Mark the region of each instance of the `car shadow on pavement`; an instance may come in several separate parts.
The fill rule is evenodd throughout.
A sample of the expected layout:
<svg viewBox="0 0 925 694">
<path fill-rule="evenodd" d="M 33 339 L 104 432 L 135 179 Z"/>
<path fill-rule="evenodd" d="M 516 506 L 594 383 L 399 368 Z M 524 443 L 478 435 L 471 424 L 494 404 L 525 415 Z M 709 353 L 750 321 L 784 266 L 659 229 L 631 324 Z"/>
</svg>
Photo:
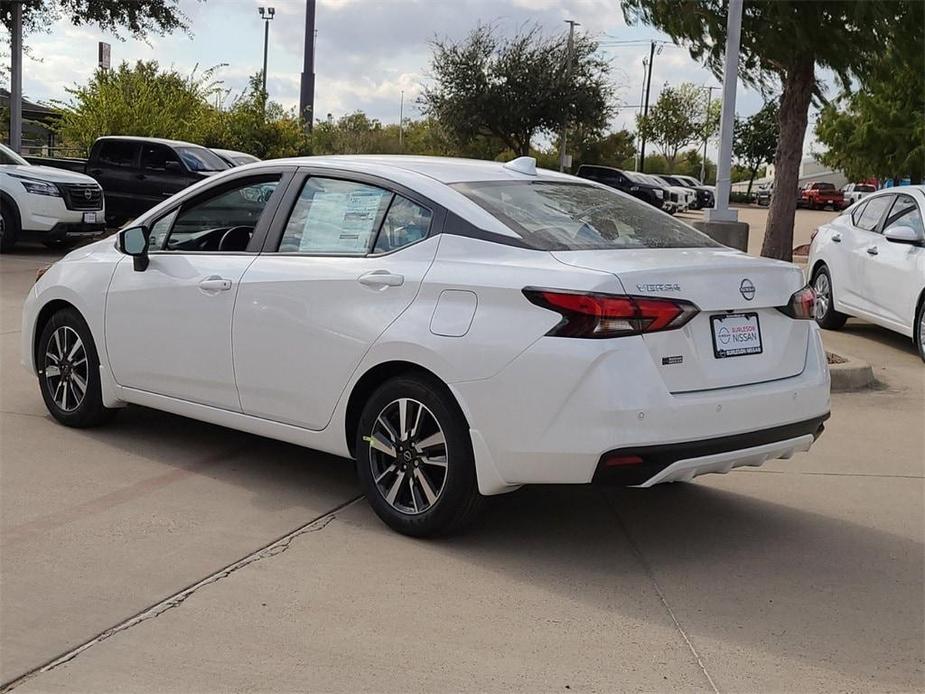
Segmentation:
<svg viewBox="0 0 925 694">
<path fill-rule="evenodd" d="M 650 592 L 657 584 L 688 635 L 714 645 L 719 640 L 726 655 L 746 649 L 767 653 L 773 662 L 802 661 L 805 667 L 831 669 L 856 680 L 905 689 L 915 678 L 916 664 L 925 641 L 922 545 L 910 539 L 863 525 L 713 487 L 704 483 L 661 485 L 651 489 L 535 487 L 495 499 L 488 517 L 473 533 L 445 542 L 441 551 L 455 555 L 463 554 L 486 568 L 542 585 L 557 600 L 589 602 L 603 610 L 614 609 L 613 590 L 633 586 L 626 575 L 644 572 Z"/>
<path fill-rule="evenodd" d="M 872 341 L 884 346 L 896 349 L 901 352 L 918 357 L 915 346 L 912 339 L 889 329 L 871 323 L 850 319 L 839 332 L 854 336 L 860 339 Z"/>
</svg>

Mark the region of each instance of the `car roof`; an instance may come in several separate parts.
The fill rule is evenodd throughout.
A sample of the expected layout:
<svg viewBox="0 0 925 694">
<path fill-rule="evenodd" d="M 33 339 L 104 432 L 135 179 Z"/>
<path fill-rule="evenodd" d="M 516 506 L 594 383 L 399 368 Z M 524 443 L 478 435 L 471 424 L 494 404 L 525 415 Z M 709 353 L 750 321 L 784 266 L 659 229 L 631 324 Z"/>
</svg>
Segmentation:
<svg viewBox="0 0 925 694">
<path fill-rule="evenodd" d="M 97 141 L 107 140 L 124 141 L 158 144 L 174 147 L 180 146 L 187 147 L 202 147 L 204 146 L 183 141 L 173 140 L 162 138 L 138 136 L 128 136 L 115 135 L 111 136 L 101 136 Z"/>
<path fill-rule="evenodd" d="M 404 155 L 332 155 L 325 156 L 301 157 L 277 160 L 272 163 L 285 163 L 303 166 L 317 166 L 343 169 L 356 172 L 382 175 L 390 171 L 414 174 L 447 184 L 483 181 L 494 181 L 577 180 L 573 176 L 537 167 L 535 175 L 527 174 L 504 166 L 504 162 L 456 158 Z"/>
</svg>

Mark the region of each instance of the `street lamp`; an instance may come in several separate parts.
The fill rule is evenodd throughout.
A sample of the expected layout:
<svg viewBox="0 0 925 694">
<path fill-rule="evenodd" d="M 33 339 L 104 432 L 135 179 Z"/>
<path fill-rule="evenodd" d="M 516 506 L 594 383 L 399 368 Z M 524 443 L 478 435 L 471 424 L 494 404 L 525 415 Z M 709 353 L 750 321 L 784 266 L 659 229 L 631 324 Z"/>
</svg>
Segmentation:
<svg viewBox="0 0 925 694">
<path fill-rule="evenodd" d="M 267 92 L 267 66 L 268 44 L 269 24 L 275 15 L 275 7 L 258 7 L 258 11 L 261 18 L 265 23 L 263 60 L 263 90 L 265 99 Z"/>
</svg>

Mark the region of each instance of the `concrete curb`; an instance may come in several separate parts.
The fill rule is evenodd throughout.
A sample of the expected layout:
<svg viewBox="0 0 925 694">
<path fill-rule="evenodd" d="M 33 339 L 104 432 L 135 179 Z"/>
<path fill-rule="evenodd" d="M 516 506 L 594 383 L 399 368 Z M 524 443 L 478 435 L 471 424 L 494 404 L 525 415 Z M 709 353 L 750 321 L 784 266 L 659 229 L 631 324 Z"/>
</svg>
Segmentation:
<svg viewBox="0 0 925 694">
<path fill-rule="evenodd" d="M 845 361 L 842 363 L 828 364 L 831 377 L 831 392 L 848 392 L 862 390 L 872 387 L 876 382 L 872 368 L 868 363 L 854 357 L 847 356 L 843 354 L 835 355 Z"/>
</svg>

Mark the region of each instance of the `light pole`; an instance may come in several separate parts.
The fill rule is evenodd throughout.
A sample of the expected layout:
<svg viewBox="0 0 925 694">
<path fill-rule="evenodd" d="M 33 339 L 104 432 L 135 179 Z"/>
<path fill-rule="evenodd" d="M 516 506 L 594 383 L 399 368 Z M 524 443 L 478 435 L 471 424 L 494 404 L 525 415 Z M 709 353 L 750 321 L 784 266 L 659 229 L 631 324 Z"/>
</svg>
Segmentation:
<svg viewBox="0 0 925 694">
<path fill-rule="evenodd" d="M 643 118 L 645 119 L 648 115 L 651 80 L 654 63 L 654 58 L 656 54 L 656 41 L 651 41 L 647 76 L 645 82 L 645 86 L 643 110 Z M 638 170 L 645 173 L 645 161 L 646 139 L 643 135 L 641 139 L 640 158 L 640 164 Z M 657 53 L 660 54 L 662 49 L 662 44 L 659 42 Z"/>
<path fill-rule="evenodd" d="M 263 90 L 265 100 L 267 95 L 267 66 L 268 46 L 269 24 L 273 19 L 275 15 L 275 7 L 258 7 L 258 11 L 261 18 L 265 24 L 263 57 L 263 70 L 262 74 L 263 80 Z"/>
<path fill-rule="evenodd" d="M 402 90 L 400 99 L 400 109 L 399 132 L 399 150 L 403 152 L 403 112 L 404 94 L 404 90 Z"/>
<path fill-rule="evenodd" d="M 565 20 L 570 26 L 567 46 L 566 79 L 570 80 L 572 72 L 572 66 L 574 58 L 574 31 L 576 26 L 580 26 L 579 23 L 573 20 Z M 564 171 L 567 157 L 566 151 L 567 125 L 567 118 L 563 121 L 560 140 L 559 163 L 559 171 Z"/>
<path fill-rule="evenodd" d="M 12 14 L 13 24 L 11 34 L 11 71 L 10 94 L 10 148 L 19 154 L 21 150 L 22 123 L 22 2 L 14 2 L 12 6 Z"/>
<path fill-rule="evenodd" d="M 707 156 L 708 135 L 705 131 L 703 154 L 700 173 L 700 183 L 705 184 L 705 164 Z M 711 99 L 713 90 L 718 90 L 720 87 L 712 86 L 704 86 L 703 88 L 707 90 L 708 97 L 707 99 L 706 106 L 705 123 L 708 124 L 709 122 Z"/>
</svg>

